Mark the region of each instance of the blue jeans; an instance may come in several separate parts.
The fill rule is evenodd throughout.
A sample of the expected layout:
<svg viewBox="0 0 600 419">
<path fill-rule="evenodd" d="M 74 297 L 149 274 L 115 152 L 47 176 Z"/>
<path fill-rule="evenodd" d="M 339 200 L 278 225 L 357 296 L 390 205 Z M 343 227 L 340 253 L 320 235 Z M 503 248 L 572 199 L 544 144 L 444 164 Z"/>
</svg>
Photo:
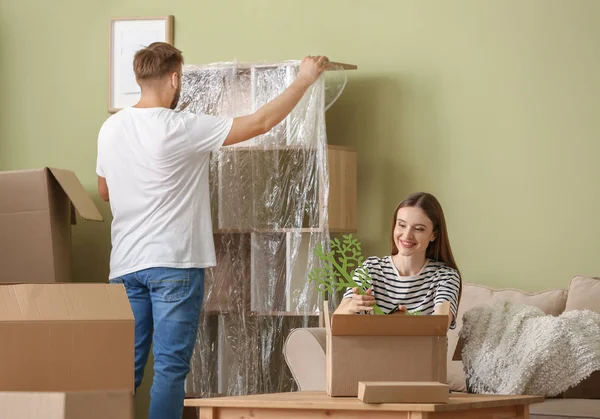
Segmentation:
<svg viewBox="0 0 600 419">
<path fill-rule="evenodd" d="M 196 339 L 204 288 L 204 269 L 150 268 L 114 279 L 109 282 L 124 284 L 131 305 L 135 320 L 135 389 L 140 386 L 152 343 L 154 343 L 154 378 L 151 390 L 151 399 L 148 419 L 181 419 L 185 394 L 185 380 L 190 368 L 190 363 Z"/>
</svg>

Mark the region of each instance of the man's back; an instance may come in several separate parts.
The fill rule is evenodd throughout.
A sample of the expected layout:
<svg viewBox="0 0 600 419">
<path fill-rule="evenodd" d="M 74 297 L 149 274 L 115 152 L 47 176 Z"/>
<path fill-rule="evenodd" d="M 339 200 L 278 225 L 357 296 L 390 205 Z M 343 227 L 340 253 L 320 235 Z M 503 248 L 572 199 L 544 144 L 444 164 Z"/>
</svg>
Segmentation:
<svg viewBox="0 0 600 419">
<path fill-rule="evenodd" d="M 231 119 L 177 113 L 167 108 L 126 108 L 107 120 L 100 131 L 98 143 L 98 175 L 105 178 L 110 192 L 110 201 L 113 217 L 112 230 L 111 279 L 130 273 L 153 267 L 198 268 L 213 266 L 215 262 L 208 184 L 209 153 L 222 146 L 231 126 Z"/>
<path fill-rule="evenodd" d="M 125 286 L 135 319 L 135 388 L 140 387 L 152 343 L 154 347 L 154 372 L 148 419 L 181 419 L 185 394 L 185 382 L 195 344 L 203 298 L 205 268 L 215 264 L 208 185 L 209 153 L 224 145 L 233 145 L 265 133 L 281 122 L 295 107 L 309 88 L 320 76 L 327 66 L 327 57 L 306 57 L 301 64 L 298 76 L 284 92 L 251 114 L 233 119 L 173 112 L 181 93 L 183 56 L 179 50 L 166 43 L 156 42 L 136 52 L 133 62 L 134 73 L 142 92 L 139 102 L 132 108 L 126 108 L 107 120 L 101 129 L 98 140 L 98 192 L 102 199 L 110 202 L 113 215 L 110 282 Z"/>
</svg>

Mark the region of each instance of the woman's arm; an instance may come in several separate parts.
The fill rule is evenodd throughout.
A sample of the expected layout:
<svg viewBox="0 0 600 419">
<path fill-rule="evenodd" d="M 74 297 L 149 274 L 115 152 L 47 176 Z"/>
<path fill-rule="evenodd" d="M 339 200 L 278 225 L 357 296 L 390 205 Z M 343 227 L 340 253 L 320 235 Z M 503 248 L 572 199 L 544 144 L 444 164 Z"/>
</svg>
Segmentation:
<svg viewBox="0 0 600 419">
<path fill-rule="evenodd" d="M 434 304 L 435 302 L 434 313 L 438 306 L 444 303 L 448 303 L 448 312 L 450 319 L 450 326 L 448 327 L 454 328 L 458 309 L 459 297 L 461 284 L 461 280 L 458 272 L 452 269 L 450 270 L 446 270 L 440 273 L 442 275 L 439 282 L 436 290 Z"/>
<path fill-rule="evenodd" d="M 334 314 L 355 314 L 350 311 L 350 306 L 352 302 L 352 298 L 350 297 L 346 297 L 348 298 L 343 298 L 343 299 L 340 304 L 335 311 Z"/>
<path fill-rule="evenodd" d="M 454 320 L 454 316 L 450 311 L 450 303 L 449 301 L 445 301 L 443 302 L 435 305 L 434 310 L 434 314 L 437 315 L 448 315 L 448 323 L 447 328 L 449 329 Z"/>
<path fill-rule="evenodd" d="M 372 294 L 372 289 L 369 289 L 366 293 L 366 295 L 362 295 L 358 292 L 358 288 L 353 288 L 351 291 L 352 293 L 345 296 L 338 307 L 333 314 L 357 314 L 361 312 L 372 312 L 375 304 L 375 298 Z"/>
</svg>

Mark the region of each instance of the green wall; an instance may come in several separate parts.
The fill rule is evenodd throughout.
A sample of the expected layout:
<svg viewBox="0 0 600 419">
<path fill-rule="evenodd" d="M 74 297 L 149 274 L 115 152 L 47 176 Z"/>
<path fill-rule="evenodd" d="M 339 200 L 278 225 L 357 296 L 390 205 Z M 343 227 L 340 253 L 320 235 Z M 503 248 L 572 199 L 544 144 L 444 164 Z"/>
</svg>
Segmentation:
<svg viewBox="0 0 600 419">
<path fill-rule="evenodd" d="M 55 166 L 73 169 L 96 200 L 95 181 L 96 134 L 107 115 L 108 23 L 111 16 L 175 15 L 175 45 L 183 50 L 188 64 L 230 60 L 282 60 L 323 53 L 335 60 L 357 64 L 360 70 L 348 74 L 347 90 L 327 114 L 330 143 L 355 146 L 359 153 L 359 235 L 368 254 L 387 254 L 391 213 L 401 198 L 413 191 L 426 190 L 438 195 L 445 209 L 454 250 L 465 281 L 535 290 L 566 286 L 573 274 L 599 275 L 600 199 L 598 191 L 600 144 L 600 0 L 429 0 L 347 1 L 222 0 L 216 1 L 160 0 L 0 0 L 0 170 Z M 78 280 L 103 281 L 108 273 L 109 225 L 81 221 L 74 231 L 75 272 Z M 107 205 L 98 201 L 106 217 L 110 216 Z"/>
</svg>

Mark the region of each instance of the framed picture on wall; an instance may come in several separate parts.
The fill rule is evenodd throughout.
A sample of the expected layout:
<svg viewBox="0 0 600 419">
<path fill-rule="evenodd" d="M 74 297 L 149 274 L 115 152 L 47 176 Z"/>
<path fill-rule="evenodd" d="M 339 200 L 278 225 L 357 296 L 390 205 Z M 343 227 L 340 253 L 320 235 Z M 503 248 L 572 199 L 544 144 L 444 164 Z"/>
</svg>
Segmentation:
<svg viewBox="0 0 600 419">
<path fill-rule="evenodd" d="M 110 20 L 109 58 L 109 101 L 108 108 L 110 113 L 114 113 L 125 107 L 134 105 L 138 102 L 141 92 L 140 87 L 136 82 L 133 70 L 133 59 L 136 52 L 154 42 L 166 42 L 173 45 L 173 15 L 163 17 L 148 17 L 114 18 Z"/>
</svg>

